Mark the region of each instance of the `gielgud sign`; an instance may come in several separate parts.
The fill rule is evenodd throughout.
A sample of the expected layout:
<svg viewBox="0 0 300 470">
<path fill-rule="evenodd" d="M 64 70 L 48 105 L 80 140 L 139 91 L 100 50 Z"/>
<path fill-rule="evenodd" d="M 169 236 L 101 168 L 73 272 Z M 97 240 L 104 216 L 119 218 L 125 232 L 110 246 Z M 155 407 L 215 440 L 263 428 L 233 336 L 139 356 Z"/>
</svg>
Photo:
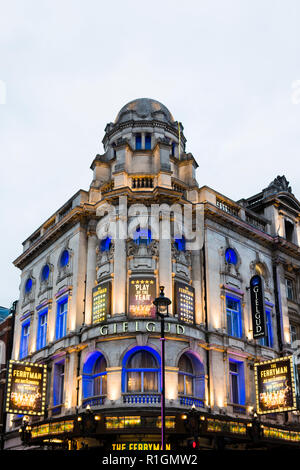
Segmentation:
<svg viewBox="0 0 300 470">
<path fill-rule="evenodd" d="M 10 360 L 9 365 L 7 379 L 6 412 L 11 413 L 34 415 L 40 416 L 44 414 L 45 410 L 46 392 L 47 365 Z"/>
<path fill-rule="evenodd" d="M 261 414 L 297 410 L 295 377 L 294 372 L 293 355 L 273 360 L 261 362 L 254 365 L 256 391 L 257 413 Z"/>
<path fill-rule="evenodd" d="M 264 295 L 263 283 L 262 278 L 258 275 L 256 275 L 251 278 L 250 283 L 251 308 L 252 312 L 253 336 L 254 339 L 266 336 L 265 306 Z"/>
</svg>

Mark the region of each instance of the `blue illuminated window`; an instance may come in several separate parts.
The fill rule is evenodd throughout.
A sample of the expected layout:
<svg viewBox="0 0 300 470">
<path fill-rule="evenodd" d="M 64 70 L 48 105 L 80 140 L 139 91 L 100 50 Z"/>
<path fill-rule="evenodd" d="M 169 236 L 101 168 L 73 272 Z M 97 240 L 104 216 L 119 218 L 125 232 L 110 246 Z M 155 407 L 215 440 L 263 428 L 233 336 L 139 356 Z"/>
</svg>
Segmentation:
<svg viewBox="0 0 300 470">
<path fill-rule="evenodd" d="M 151 242 L 151 230 L 147 228 L 137 228 L 137 229 L 134 234 L 133 238 L 135 243 L 138 245 L 145 244 L 145 245 L 149 245 Z"/>
<path fill-rule="evenodd" d="M 135 146 L 136 150 L 138 150 L 142 149 L 142 137 L 140 133 L 138 134 L 136 134 L 135 139 Z"/>
<path fill-rule="evenodd" d="M 43 267 L 42 272 L 42 281 L 46 281 L 49 277 L 50 271 L 49 265 L 47 264 Z"/>
<path fill-rule="evenodd" d="M 273 345 L 273 340 L 272 321 L 271 311 L 266 309 L 266 316 L 265 314 L 266 320 L 266 326 L 267 336 L 265 337 L 259 338 L 259 343 L 264 346 L 271 347 L 272 349 Z"/>
<path fill-rule="evenodd" d="M 60 260 L 60 266 L 63 267 L 67 266 L 67 265 L 69 261 L 69 252 L 68 250 L 64 250 L 61 255 Z"/>
<path fill-rule="evenodd" d="M 156 359 L 152 354 L 147 351 L 142 349 L 132 354 L 129 359 L 126 366 L 126 391 L 130 393 L 131 392 L 158 392 L 159 386 L 159 366 Z"/>
<path fill-rule="evenodd" d="M 187 355 L 183 354 L 180 359 L 178 365 L 179 370 L 178 381 L 178 390 L 179 394 L 187 395 L 192 396 L 194 395 L 194 381 L 195 379 L 193 370 L 193 366 L 191 361 Z"/>
<path fill-rule="evenodd" d="M 227 329 L 228 335 L 237 337 L 242 338 L 242 326 L 241 307 L 241 303 L 240 299 L 234 298 L 226 295 L 226 305 L 227 325 Z"/>
<path fill-rule="evenodd" d="M 111 247 L 111 238 L 109 237 L 107 237 L 102 240 L 101 239 L 100 245 L 100 249 L 102 252 L 107 251 L 109 251 Z"/>
<path fill-rule="evenodd" d="M 64 381 L 65 365 L 64 361 L 60 361 L 60 362 L 54 364 L 53 390 L 53 405 L 56 406 L 63 404 L 64 400 Z"/>
<path fill-rule="evenodd" d="M 25 284 L 25 293 L 29 293 L 31 290 L 32 289 L 32 285 L 33 283 L 31 278 L 28 278 Z"/>
<path fill-rule="evenodd" d="M 24 323 L 23 323 L 21 331 L 20 349 L 20 353 L 19 355 L 20 359 L 21 359 L 27 356 L 28 354 L 29 336 L 30 330 L 30 320 Z"/>
<path fill-rule="evenodd" d="M 147 150 L 151 150 L 151 134 L 146 134 L 145 137 L 145 149 Z"/>
<path fill-rule="evenodd" d="M 185 251 L 186 249 L 186 241 L 184 236 L 180 237 L 182 238 L 176 237 L 174 241 L 176 247 L 178 251 Z"/>
<path fill-rule="evenodd" d="M 225 259 L 228 264 L 231 264 L 236 265 L 238 261 L 238 259 L 237 254 L 235 250 L 231 248 L 227 248 L 225 254 Z"/>
<path fill-rule="evenodd" d="M 47 340 L 47 322 L 48 310 L 45 310 L 39 314 L 38 320 L 37 341 L 37 350 L 41 349 L 46 346 Z"/>
<path fill-rule="evenodd" d="M 57 304 L 57 308 L 56 329 L 56 339 L 59 339 L 65 336 L 66 334 L 67 315 L 68 299 L 60 300 Z"/>
<path fill-rule="evenodd" d="M 241 362 L 229 359 L 229 364 L 230 388 L 230 399 L 231 403 L 236 404 L 245 405 L 245 389 L 244 368 L 244 364 Z"/>
<path fill-rule="evenodd" d="M 98 352 L 94 352 L 85 363 L 83 369 L 82 381 L 83 385 L 83 398 L 93 397 L 107 394 L 107 374 L 106 369 L 107 365 L 104 356 Z"/>
</svg>

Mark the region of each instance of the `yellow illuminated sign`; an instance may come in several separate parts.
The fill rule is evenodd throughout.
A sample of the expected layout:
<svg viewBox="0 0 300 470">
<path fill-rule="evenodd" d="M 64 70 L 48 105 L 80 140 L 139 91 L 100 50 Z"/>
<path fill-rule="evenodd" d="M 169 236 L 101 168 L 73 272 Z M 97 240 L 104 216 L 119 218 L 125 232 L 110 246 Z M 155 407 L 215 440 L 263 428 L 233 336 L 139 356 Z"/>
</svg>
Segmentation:
<svg viewBox="0 0 300 470">
<path fill-rule="evenodd" d="M 7 383 L 6 408 L 7 413 L 32 415 L 43 416 L 45 411 L 46 393 L 47 366 L 42 364 L 10 360 L 8 368 Z"/>
</svg>

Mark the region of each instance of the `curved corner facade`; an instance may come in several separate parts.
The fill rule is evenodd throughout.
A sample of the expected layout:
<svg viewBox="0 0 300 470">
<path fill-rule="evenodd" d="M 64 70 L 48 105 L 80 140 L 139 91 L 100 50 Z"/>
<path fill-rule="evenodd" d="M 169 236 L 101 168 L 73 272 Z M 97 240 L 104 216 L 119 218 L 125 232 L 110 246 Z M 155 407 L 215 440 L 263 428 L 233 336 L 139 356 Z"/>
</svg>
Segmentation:
<svg viewBox="0 0 300 470">
<path fill-rule="evenodd" d="M 300 301 L 298 292 L 300 259 L 300 206 L 285 178 L 279 176 L 266 188 L 252 197 L 236 202 L 206 186 L 199 187 L 195 174 L 198 165 L 192 154 L 187 152 L 182 123 L 176 122 L 168 109 L 157 101 L 144 98 L 132 101 L 123 107 L 114 122 L 107 124 L 103 141 L 104 153 L 96 155 L 91 165 L 93 178 L 88 191 L 80 190 L 34 232 L 23 244 L 23 252 L 14 262 L 21 271 L 20 295 L 15 323 L 13 359 L 47 364 L 48 376 L 45 418 L 31 418 L 31 446 L 44 447 L 50 439 L 68 443 L 69 448 L 79 448 L 83 445 L 105 447 L 125 443 L 160 443 L 160 324 L 152 305 L 161 285 L 172 302 L 166 324 L 166 422 L 168 443 L 187 445 L 191 434 L 186 422 L 190 408 L 196 409 L 205 428 L 199 435 L 200 445 L 211 449 L 215 444 L 221 422 L 230 429 L 232 440 L 242 446 L 246 441 L 256 406 L 254 374 L 254 363 L 294 353 L 300 338 Z M 249 281 L 254 274 L 259 274 L 264 281 L 267 336 L 260 340 L 253 339 Z M 22 448 L 19 430 L 23 417 L 10 414 L 7 420 L 6 449 Z M 274 415 L 261 418 L 266 428 L 286 430 L 286 416 Z M 288 426 L 297 426 L 299 419 L 297 413 L 288 413 Z M 93 426 L 84 428 L 83 423 L 89 413 L 93 414 Z"/>
</svg>

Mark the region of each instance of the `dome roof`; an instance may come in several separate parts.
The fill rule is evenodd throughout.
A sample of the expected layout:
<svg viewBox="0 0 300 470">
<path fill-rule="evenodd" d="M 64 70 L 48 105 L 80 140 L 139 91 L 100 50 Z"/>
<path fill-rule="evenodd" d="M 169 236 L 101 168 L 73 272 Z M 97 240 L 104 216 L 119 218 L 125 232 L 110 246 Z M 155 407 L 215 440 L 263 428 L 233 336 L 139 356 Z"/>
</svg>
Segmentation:
<svg viewBox="0 0 300 470">
<path fill-rule="evenodd" d="M 135 100 L 131 101 L 121 108 L 116 118 L 115 123 L 116 124 L 128 121 L 129 120 L 151 120 L 156 119 L 156 120 L 165 122 L 170 124 L 174 124 L 174 119 L 168 108 L 158 101 L 152 99 L 146 98 L 140 98 Z"/>
</svg>

